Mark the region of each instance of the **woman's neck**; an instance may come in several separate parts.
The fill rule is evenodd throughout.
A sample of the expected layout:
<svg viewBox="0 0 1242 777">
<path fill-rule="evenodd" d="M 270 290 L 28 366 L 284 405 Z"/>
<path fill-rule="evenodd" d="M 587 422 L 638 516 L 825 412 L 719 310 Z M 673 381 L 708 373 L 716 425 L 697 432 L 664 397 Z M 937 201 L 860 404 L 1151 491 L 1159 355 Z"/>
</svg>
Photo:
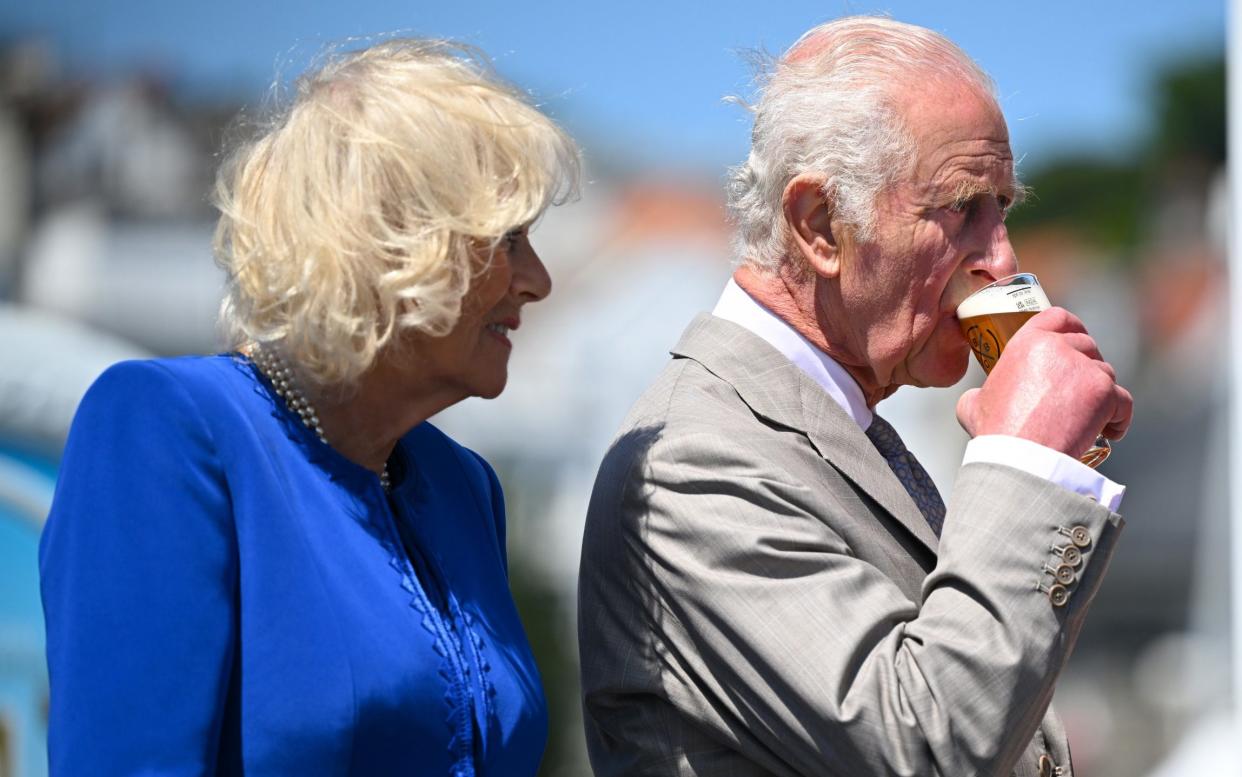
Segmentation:
<svg viewBox="0 0 1242 777">
<path fill-rule="evenodd" d="M 378 364 L 360 378 L 356 386 L 343 396 L 333 396 L 331 390 L 317 392 L 310 399 L 317 412 L 327 440 L 337 452 L 354 462 L 376 473 L 381 473 L 398 440 L 410 430 L 437 413 L 463 399 L 466 394 L 444 386 L 428 385 L 410 374 L 409 369 L 395 369 L 382 364 Z"/>
</svg>

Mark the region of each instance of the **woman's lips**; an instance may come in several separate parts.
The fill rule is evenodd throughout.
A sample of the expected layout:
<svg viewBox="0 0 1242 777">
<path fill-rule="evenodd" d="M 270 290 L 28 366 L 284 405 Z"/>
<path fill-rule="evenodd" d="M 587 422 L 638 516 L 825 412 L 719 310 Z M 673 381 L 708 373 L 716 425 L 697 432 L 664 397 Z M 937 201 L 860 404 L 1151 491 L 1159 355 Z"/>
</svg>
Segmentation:
<svg viewBox="0 0 1242 777">
<path fill-rule="evenodd" d="M 508 336 L 508 332 L 517 327 L 515 326 L 510 326 L 505 322 L 497 322 L 485 325 L 484 329 L 486 333 L 506 346 L 511 348 L 512 344 Z"/>
</svg>

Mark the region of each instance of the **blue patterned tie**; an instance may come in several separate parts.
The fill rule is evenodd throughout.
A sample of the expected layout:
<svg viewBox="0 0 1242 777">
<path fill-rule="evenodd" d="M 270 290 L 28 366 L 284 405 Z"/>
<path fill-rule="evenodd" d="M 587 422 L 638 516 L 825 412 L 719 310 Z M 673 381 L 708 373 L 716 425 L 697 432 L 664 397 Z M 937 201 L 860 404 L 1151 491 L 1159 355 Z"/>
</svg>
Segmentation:
<svg viewBox="0 0 1242 777">
<path fill-rule="evenodd" d="M 946 507 L 933 481 L 922 466 L 907 448 L 893 427 L 876 414 L 866 433 L 912 498 L 935 534 L 940 535 L 946 511 Z"/>
</svg>

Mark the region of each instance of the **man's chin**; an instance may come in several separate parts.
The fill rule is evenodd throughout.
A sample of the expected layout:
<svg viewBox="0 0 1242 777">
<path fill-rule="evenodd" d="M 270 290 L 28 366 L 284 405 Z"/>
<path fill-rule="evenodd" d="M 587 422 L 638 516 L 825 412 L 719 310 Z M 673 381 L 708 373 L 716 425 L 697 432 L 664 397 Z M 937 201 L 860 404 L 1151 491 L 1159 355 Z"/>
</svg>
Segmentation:
<svg viewBox="0 0 1242 777">
<path fill-rule="evenodd" d="M 909 384 L 921 388 L 946 388 L 956 385 L 965 375 L 969 366 L 969 353 L 960 358 L 946 359 L 936 364 L 922 365 L 923 369 L 911 373 L 911 380 Z"/>
</svg>

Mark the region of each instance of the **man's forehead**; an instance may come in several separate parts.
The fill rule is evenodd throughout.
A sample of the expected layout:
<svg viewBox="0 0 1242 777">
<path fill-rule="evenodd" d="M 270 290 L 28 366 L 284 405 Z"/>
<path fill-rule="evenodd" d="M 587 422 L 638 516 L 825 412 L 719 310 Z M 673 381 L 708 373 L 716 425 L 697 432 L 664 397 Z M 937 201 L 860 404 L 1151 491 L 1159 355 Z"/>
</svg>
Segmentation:
<svg viewBox="0 0 1242 777">
<path fill-rule="evenodd" d="M 976 86 L 958 81 L 934 79 L 917 89 L 903 89 L 894 95 L 897 108 L 913 142 L 916 176 L 922 180 L 942 182 L 951 177 L 971 176 L 987 178 L 1012 174 L 1013 159 L 1006 122 L 994 98 Z"/>
<path fill-rule="evenodd" d="M 956 198 L 969 198 L 979 194 L 1002 194 L 1011 195 L 1017 186 L 1012 158 L 1006 154 L 997 153 L 943 160 L 945 164 L 935 167 L 916 163 L 907 182 L 916 189 L 931 194 Z"/>
<path fill-rule="evenodd" d="M 920 148 L 916 150 L 915 177 L 930 184 L 956 186 L 968 181 L 994 181 L 1012 176 L 1014 167 L 1013 158 L 1007 143 L 996 141 L 978 141 L 961 150 L 943 147 Z"/>
</svg>

